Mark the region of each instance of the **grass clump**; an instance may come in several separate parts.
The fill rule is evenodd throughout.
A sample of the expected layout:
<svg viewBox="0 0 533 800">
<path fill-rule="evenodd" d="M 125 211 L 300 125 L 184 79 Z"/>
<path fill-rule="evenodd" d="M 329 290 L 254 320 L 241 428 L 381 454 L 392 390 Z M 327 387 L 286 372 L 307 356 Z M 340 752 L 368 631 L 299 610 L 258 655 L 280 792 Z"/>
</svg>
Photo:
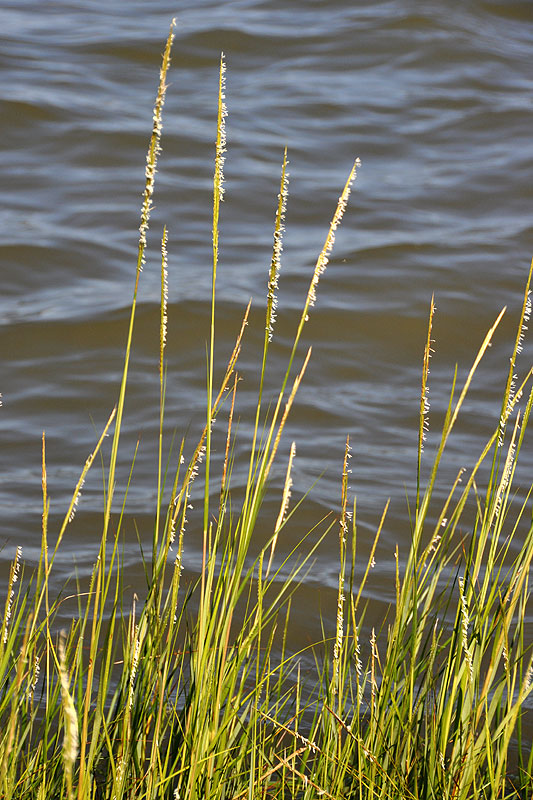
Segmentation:
<svg viewBox="0 0 533 800">
<path fill-rule="evenodd" d="M 349 440 L 344 453 L 338 520 L 325 523 L 301 560 L 279 558 L 275 548 L 288 516 L 294 443 L 291 449 L 277 519 L 255 553 L 252 541 L 283 431 L 311 354 L 300 355 L 300 341 L 357 172 L 356 160 L 341 195 L 311 279 L 280 388 L 274 398 L 262 396 L 274 323 L 288 181 L 286 152 L 283 161 L 267 296 L 263 352 L 257 367 L 259 389 L 244 493 L 232 501 L 233 413 L 238 381 L 237 367 L 249 306 L 220 385 L 215 385 L 215 318 L 219 220 L 225 146 L 224 63 L 221 59 L 214 180 L 212 293 L 205 427 L 189 462 L 184 461 L 184 444 L 167 457 L 164 452 L 165 354 L 167 311 L 167 232 L 161 243 L 160 406 L 157 493 L 151 554 L 146 560 L 145 598 L 125 610 L 121 591 L 123 570 L 119 555 L 122 514 L 112 519 L 117 490 L 116 472 L 140 275 L 144 261 L 173 32 L 172 27 L 164 53 L 147 162 L 137 265 L 123 373 L 117 404 L 81 474 L 62 525 L 51 540 L 44 435 L 42 445 L 43 514 L 41 558 L 32 579 L 20 581 L 21 555 L 18 550 L 9 575 L 0 639 L 0 795 L 4 798 L 231 800 L 311 798 L 526 798 L 533 794 L 532 757 L 522 730 L 524 705 L 533 687 L 533 659 L 525 629 L 533 539 L 528 495 L 512 504 L 514 475 L 532 405 L 531 370 L 517 388 L 515 364 L 531 309 L 528 279 L 499 418 L 471 473 L 458 476 L 436 515 L 433 510 L 438 466 L 475 372 L 504 312 L 488 332 L 460 391 L 453 382 L 440 440 L 425 486 L 422 473 L 433 302 L 423 365 L 420 413 L 417 490 L 411 522 L 411 545 L 403 568 L 396 552 L 395 602 L 380 630 L 366 630 L 364 593 L 386 508 L 359 585 L 354 584 L 357 526 L 348 491 Z M 78 612 L 68 631 L 57 631 L 58 600 L 48 591 L 54 561 L 73 515 L 85 477 L 111 430 L 101 537 L 88 592 L 78 597 Z M 340 551 L 336 624 L 314 646 L 316 675 L 302 675 L 300 657 L 287 647 L 292 593 L 320 541 L 335 527 Z M 204 481 L 201 572 L 193 588 L 182 584 L 182 566 L 187 509 L 194 480 Z M 227 428 L 225 452 L 219 471 L 212 454 L 211 429 L 224 408 Z M 482 491 L 478 485 L 483 467 L 488 478 Z M 474 523 L 464 521 L 466 509 L 474 511 Z"/>
</svg>

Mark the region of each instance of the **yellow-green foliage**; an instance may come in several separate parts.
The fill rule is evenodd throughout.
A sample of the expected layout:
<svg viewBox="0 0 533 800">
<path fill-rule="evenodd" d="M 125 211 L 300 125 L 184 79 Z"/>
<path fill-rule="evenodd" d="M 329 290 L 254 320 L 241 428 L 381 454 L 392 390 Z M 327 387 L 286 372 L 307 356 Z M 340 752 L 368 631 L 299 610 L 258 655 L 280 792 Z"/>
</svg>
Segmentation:
<svg viewBox="0 0 533 800">
<path fill-rule="evenodd" d="M 41 557 L 35 575 L 22 579 L 20 553 L 16 554 L 7 587 L 0 642 L 0 797 L 6 798 L 241 800 L 257 798 L 448 799 L 532 797 L 530 746 L 521 736 L 521 713 L 532 686 L 532 653 L 524 632 L 533 536 L 527 497 L 516 507 L 511 504 L 514 476 L 531 410 L 530 372 L 515 389 L 515 364 L 530 311 L 529 275 L 499 418 L 472 472 L 456 478 L 438 515 L 429 513 L 441 459 L 476 369 L 501 318 L 501 313 L 483 341 L 462 389 L 453 386 L 439 444 L 425 484 L 422 453 L 427 421 L 432 305 L 422 372 L 417 489 L 411 526 L 411 546 L 402 569 L 397 555 L 396 601 L 380 631 L 366 628 L 364 616 L 365 585 L 386 513 L 385 509 L 361 582 L 353 586 L 356 537 L 355 502 L 348 496 L 349 444 L 347 440 L 339 491 L 340 516 L 298 546 L 300 559 L 281 560 L 275 547 L 290 514 L 292 445 L 278 514 L 269 531 L 255 529 L 285 424 L 311 354 L 301 350 L 301 340 L 360 162 L 354 162 L 312 274 L 279 392 L 264 398 L 269 346 L 273 334 L 288 183 L 286 152 L 283 161 L 267 295 L 263 351 L 257 366 L 258 392 L 245 491 L 232 500 L 233 412 L 237 383 L 236 368 L 248 315 L 247 309 L 220 386 L 215 386 L 215 317 L 219 221 L 225 147 L 224 60 L 220 63 L 218 114 L 214 177 L 212 297 L 205 428 L 189 462 L 183 463 L 183 445 L 167 456 L 163 434 L 167 308 L 167 231 L 161 245 L 160 401 L 156 504 L 151 557 L 146 562 L 145 599 L 125 609 L 121 592 L 122 568 L 119 556 L 122 516 L 110 517 L 120 489 L 125 503 L 128 486 L 117 487 L 117 462 L 140 275 L 144 262 L 174 25 L 164 52 L 148 154 L 137 263 L 123 374 L 117 405 L 83 470 L 59 531 L 49 531 L 45 439 L 42 446 L 43 521 Z M 77 615 L 68 631 L 57 631 L 58 600 L 49 591 L 51 572 L 87 473 L 110 430 L 113 434 L 103 505 L 103 527 L 88 592 L 79 595 Z M 316 675 L 302 675 L 300 655 L 289 648 L 290 601 L 301 574 L 320 542 L 333 527 L 340 549 L 336 622 L 325 622 L 314 648 Z M 193 480 L 204 484 L 203 563 L 193 590 L 180 583 L 187 508 Z M 211 458 L 211 425 L 223 413 L 227 424 L 225 456 L 219 475 Z M 490 474 L 485 492 L 478 490 L 475 477 L 486 462 Z M 464 522 L 466 507 L 475 508 L 475 523 Z M 212 499 L 215 480 L 221 491 L 215 507 Z"/>
</svg>

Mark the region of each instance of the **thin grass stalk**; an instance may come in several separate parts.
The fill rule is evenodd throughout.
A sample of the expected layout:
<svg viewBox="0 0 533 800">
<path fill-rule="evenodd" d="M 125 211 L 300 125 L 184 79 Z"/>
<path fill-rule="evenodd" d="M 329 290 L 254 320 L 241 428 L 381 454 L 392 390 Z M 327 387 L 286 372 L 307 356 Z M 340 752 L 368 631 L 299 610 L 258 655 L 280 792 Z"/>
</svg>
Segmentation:
<svg viewBox="0 0 533 800">
<path fill-rule="evenodd" d="M 146 178 L 139 231 L 138 255 L 133 296 L 131 306 L 122 377 L 116 411 L 116 419 L 108 475 L 108 485 L 100 557 L 101 570 L 98 571 L 94 601 L 91 640 L 92 655 L 89 665 L 86 694 L 87 701 L 83 718 L 80 754 L 79 800 L 86 794 L 85 757 L 89 711 L 89 700 L 91 696 L 94 677 L 95 646 L 99 636 L 99 627 L 98 623 L 100 608 L 104 606 L 105 597 L 102 593 L 103 575 L 102 571 L 105 567 L 105 547 L 115 487 L 115 475 L 125 398 L 131 348 L 136 309 L 139 278 L 145 262 L 146 239 L 151 211 L 157 161 L 159 153 L 162 128 L 162 114 L 167 86 L 166 81 L 174 37 L 175 19 L 171 24 L 162 61 L 159 84 L 153 115 L 153 127 L 146 162 Z"/>
<path fill-rule="evenodd" d="M 259 430 L 263 393 L 264 381 L 269 345 L 272 340 L 278 302 L 276 293 L 279 286 L 279 278 L 281 267 L 281 255 L 283 247 L 283 234 L 288 194 L 289 176 L 287 170 L 287 147 L 285 147 L 282 165 L 280 185 L 274 228 L 272 255 L 267 286 L 267 301 L 265 327 L 261 369 L 253 435 L 250 453 L 249 472 L 246 486 L 248 492 L 253 483 L 253 476 L 255 465 L 257 439 Z M 246 494 L 243 505 L 246 509 L 248 503 L 248 494 Z"/>
<path fill-rule="evenodd" d="M 41 444 L 41 475 L 42 497 L 41 538 L 41 548 L 37 571 L 35 593 L 39 594 L 43 581 L 48 573 L 48 523 L 50 503 L 48 495 L 47 473 L 46 466 L 46 442 L 45 433 L 43 430 Z M 49 603 L 47 589 L 45 591 L 45 600 L 46 618 L 48 618 L 49 612 Z"/>
<path fill-rule="evenodd" d="M 322 249 L 317 259 L 298 326 L 290 356 L 285 377 L 282 384 L 282 391 L 284 391 L 304 326 L 308 320 L 310 309 L 316 303 L 316 291 L 320 278 L 325 271 L 334 245 L 336 232 L 340 225 L 345 212 L 352 187 L 357 175 L 357 171 L 361 164 L 360 159 L 356 158 L 339 199 Z"/>
<path fill-rule="evenodd" d="M 349 435 L 346 440 L 343 464 L 341 499 L 341 512 L 339 524 L 339 566 L 337 600 L 336 630 L 333 657 L 333 669 L 331 690 L 333 697 L 337 696 L 337 701 L 340 705 L 343 692 L 342 678 L 340 665 L 343 651 L 344 635 L 345 576 L 346 564 L 346 539 L 348 531 L 347 509 L 349 461 L 351 457 Z"/>
<path fill-rule="evenodd" d="M 159 84 L 153 114 L 153 127 L 146 160 L 145 184 L 139 231 L 138 253 L 133 295 L 131 306 L 122 377 L 117 405 L 116 420 L 109 467 L 107 501 L 104 518 L 103 542 L 105 542 L 110 516 L 115 487 L 115 479 L 116 465 L 122 422 L 133 332 L 136 310 L 138 288 L 140 275 L 145 263 L 146 239 L 152 207 L 152 201 L 155 183 L 155 178 L 158 156 L 161 150 L 162 114 L 167 88 L 167 75 L 170 65 L 171 51 L 174 38 L 175 20 L 172 20 L 162 60 Z"/>
<path fill-rule="evenodd" d="M 158 463 L 156 516 L 152 552 L 152 559 L 153 569 L 156 569 L 157 551 L 159 540 L 160 519 L 162 503 L 163 477 L 162 473 L 163 451 L 163 430 L 165 395 L 164 354 L 167 336 L 168 310 L 168 233 L 165 225 L 161 242 L 161 286 L 160 309 L 160 324 L 159 328 L 160 334 L 159 359 L 159 386 L 160 390 L 159 409 Z"/>
<path fill-rule="evenodd" d="M 206 439 L 208 427 L 206 424 L 189 463 L 182 484 L 181 490 L 177 493 L 177 481 L 173 490 L 171 504 L 172 511 L 171 524 L 171 531 L 175 527 L 181 513 L 182 519 L 182 530 L 180 530 L 180 537 L 183 532 L 183 526 L 186 521 L 185 515 L 190 495 L 191 486 L 199 471 L 199 467 L 205 455 L 206 449 Z M 249 303 L 246 309 L 234 349 L 230 358 L 217 396 L 213 403 L 211 413 L 211 421 L 216 418 L 222 399 L 229 384 L 230 379 L 234 372 L 236 363 L 240 353 L 243 335 L 248 320 L 251 304 Z M 180 450 L 180 459 L 183 454 Z"/>
<path fill-rule="evenodd" d="M 292 442 L 290 450 L 280 509 L 274 528 L 274 532 L 270 548 L 270 552 L 265 575 L 265 580 L 268 578 L 270 571 L 280 531 L 286 519 L 289 502 L 291 494 L 292 482 L 292 468 L 294 459 L 296 452 L 296 443 Z"/>
<path fill-rule="evenodd" d="M 287 155 L 287 147 L 285 147 L 283 158 L 279 193 L 274 228 L 272 257 L 268 280 L 265 333 L 258 400 L 258 408 L 261 404 L 263 380 L 265 372 L 268 349 L 268 344 L 272 340 L 278 302 L 276 293 L 279 287 L 279 278 L 281 267 L 281 255 L 283 248 L 283 236 L 285 228 L 285 218 L 288 194 L 289 176 L 287 169 L 288 164 Z"/>
<path fill-rule="evenodd" d="M 228 418 L 227 432 L 223 466 L 222 472 L 220 494 L 221 501 L 218 515 L 222 518 L 225 513 L 227 494 L 226 490 L 229 488 L 229 474 L 231 470 L 230 459 L 230 454 L 232 427 L 235 404 L 236 393 L 238 381 L 238 375 L 235 375 L 234 384 L 231 393 L 231 403 Z"/>
<path fill-rule="evenodd" d="M 423 362 L 421 391 L 420 402 L 419 425 L 417 457 L 417 477 L 416 500 L 416 515 L 418 515 L 420 500 L 421 460 L 425 442 L 429 428 L 429 387 L 428 383 L 429 369 L 429 363 L 433 350 L 432 345 L 435 341 L 431 338 L 432 332 L 433 321 L 435 310 L 434 295 L 432 295 L 430 306 L 427 337 L 424 353 Z"/>
<path fill-rule="evenodd" d="M 117 407 L 117 415 L 111 453 L 109 469 L 107 502 L 104 523 L 104 535 L 108 528 L 112 501 L 114 493 L 116 461 L 120 436 L 134 324 L 136 309 L 139 280 L 145 261 L 146 239 L 152 207 L 152 201 L 155 183 L 155 178 L 158 156 L 161 150 L 162 114 L 167 88 L 167 75 L 170 65 L 171 51 L 174 38 L 175 20 L 172 21 L 163 56 L 157 95 L 153 113 L 153 127 L 146 160 L 145 185 L 139 233 L 137 264 L 126 346 L 124 365 Z"/>
<path fill-rule="evenodd" d="M 450 419 L 443 432 L 443 436 L 438 450 L 436 462 L 433 466 L 431 475 L 432 480 L 440 461 L 440 457 L 457 419 L 460 410 L 470 387 L 470 385 L 478 366 L 491 343 L 494 334 L 506 310 L 505 306 L 498 315 L 494 323 L 489 330 L 485 337 L 466 379 L 457 402 L 454 408 Z M 434 480 L 430 484 L 432 489 Z"/>
<path fill-rule="evenodd" d="M 205 479 L 204 514 L 204 538 L 207 532 L 209 515 L 211 441 L 212 425 L 213 421 L 212 406 L 214 370 L 216 284 L 219 255 L 219 227 L 220 205 L 223 199 L 224 189 L 224 176 L 223 169 L 225 158 L 224 154 L 226 150 L 226 129 L 225 122 L 227 114 L 227 110 L 225 102 L 225 74 L 226 68 L 223 52 L 220 59 L 217 127 L 213 192 L 213 213 L 212 236 L 213 257 L 210 335 L 208 355 L 207 400 Z"/>
<path fill-rule="evenodd" d="M 526 282 L 524 293 L 524 298 L 521 310 L 517 333 L 511 357 L 508 375 L 503 397 L 501 414 L 500 415 L 500 432 L 499 443 L 502 443 L 505 432 L 505 428 L 511 409 L 509 403 L 513 398 L 513 391 L 515 387 L 516 376 L 514 373 L 517 357 L 522 351 L 522 347 L 523 341 L 531 315 L 531 294 L 530 287 L 533 274 L 533 258 L 532 260 Z"/>
</svg>

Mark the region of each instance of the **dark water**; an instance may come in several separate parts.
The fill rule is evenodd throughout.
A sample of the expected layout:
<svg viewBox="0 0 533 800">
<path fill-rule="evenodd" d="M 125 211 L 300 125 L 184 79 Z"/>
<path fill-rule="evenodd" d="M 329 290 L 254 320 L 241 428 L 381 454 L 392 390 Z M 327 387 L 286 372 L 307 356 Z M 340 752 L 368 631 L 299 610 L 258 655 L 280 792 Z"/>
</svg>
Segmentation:
<svg viewBox="0 0 533 800">
<path fill-rule="evenodd" d="M 121 460 L 119 499 L 137 438 L 141 443 L 126 518 L 126 557 L 133 584 L 139 568 L 133 521 L 149 541 L 156 481 L 158 244 L 163 224 L 169 225 L 170 291 L 168 430 L 196 432 L 202 418 L 210 280 L 211 190 L 219 56 L 222 49 L 227 57 L 228 148 L 221 239 L 218 330 L 221 354 L 229 353 L 245 302 L 254 297 L 253 326 L 249 326 L 242 368 L 240 452 L 244 452 L 254 402 L 254 363 L 262 337 L 262 313 L 283 147 L 288 144 L 291 180 L 280 291 L 280 314 L 272 351 L 274 375 L 281 374 L 300 307 L 340 191 L 356 155 L 363 164 L 304 338 L 315 350 L 282 451 L 296 439 L 295 500 L 321 476 L 291 535 L 298 536 L 318 517 L 339 508 L 341 465 L 346 434 L 353 444 L 351 486 L 358 499 L 362 556 L 367 550 L 385 502 L 391 497 L 391 508 L 376 557 L 375 596 L 385 602 L 393 596 L 391 573 L 395 543 L 405 553 L 410 538 L 405 496 L 414 490 L 420 370 L 430 296 L 435 291 L 437 309 L 431 380 L 432 428 L 438 430 L 455 362 L 463 379 L 482 338 L 504 304 L 509 311 L 473 387 L 444 468 L 442 489 L 461 466 L 470 467 L 495 424 L 518 311 L 533 248 L 532 199 L 533 8 L 530 2 L 442 2 L 313 0 L 305 3 L 197 0 L 194 4 L 105 0 L 40 3 L 18 0 L 1 4 L 2 208 L 0 327 L 3 407 L 0 418 L 0 535 L 4 565 L 22 543 L 26 560 L 34 564 L 40 542 L 41 431 L 47 435 L 48 478 L 54 520 L 63 514 L 82 465 L 116 400 L 134 272 L 144 164 L 161 53 L 171 17 L 178 14 L 178 28 L 164 119 L 164 134 L 150 238 L 151 254 L 144 272 Z M 59 586 L 76 564 L 83 574 L 95 557 L 102 500 L 101 479 L 95 467 L 64 546 L 56 579 Z M 307 596 L 320 587 L 322 611 L 330 613 L 336 584 L 336 534 L 305 582 L 296 614 L 305 626 Z M 187 569 L 194 573 L 199 561 L 199 535 L 192 524 L 187 537 Z M 531 483 L 533 454 L 527 442 L 522 455 L 521 487 Z M 522 375 L 531 366 L 532 344 L 526 340 L 518 369 Z M 281 457 L 274 484 L 282 485 L 286 461 Z"/>
</svg>

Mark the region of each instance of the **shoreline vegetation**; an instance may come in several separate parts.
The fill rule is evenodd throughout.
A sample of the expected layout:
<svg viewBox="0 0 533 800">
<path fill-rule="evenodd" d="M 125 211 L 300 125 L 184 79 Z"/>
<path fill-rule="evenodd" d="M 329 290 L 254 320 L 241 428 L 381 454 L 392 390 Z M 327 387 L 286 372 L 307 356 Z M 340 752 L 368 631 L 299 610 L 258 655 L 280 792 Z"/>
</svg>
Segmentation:
<svg viewBox="0 0 533 800">
<path fill-rule="evenodd" d="M 360 163 L 356 159 L 343 190 L 313 272 L 278 394 L 263 392 L 270 342 L 275 332 L 276 298 L 288 188 L 287 153 L 283 159 L 267 293 L 263 351 L 257 365 L 257 403 L 244 494 L 231 503 L 235 432 L 233 412 L 239 379 L 238 359 L 250 309 L 248 305 L 220 386 L 215 383 L 215 320 L 219 222 L 225 152 L 225 63 L 221 57 L 214 176 L 211 324 L 208 357 L 205 428 L 189 462 L 184 461 L 184 442 L 167 452 L 163 428 L 165 416 L 167 301 L 167 231 L 162 234 L 159 384 L 160 401 L 157 491 L 151 554 L 141 554 L 145 569 L 144 599 L 124 607 L 120 538 L 129 485 L 117 486 L 116 474 L 140 277 L 144 264 L 174 27 L 173 22 L 164 51 L 147 160 L 134 291 L 118 401 L 83 469 L 59 531 L 49 531 L 45 434 L 42 440 L 42 535 L 40 560 L 32 577 L 22 579 L 20 548 L 11 566 L 0 634 L 0 797 L 5 798 L 108 800 L 167 798 L 171 800 L 413 799 L 530 798 L 533 793 L 531 742 L 523 731 L 523 712 L 533 687 L 533 654 L 526 630 L 533 537 L 529 490 L 518 495 L 513 480 L 533 402 L 530 370 L 518 379 L 515 368 L 531 312 L 529 272 L 498 420 L 471 472 L 459 472 L 436 516 L 434 491 L 441 458 L 475 372 L 505 311 L 500 313 L 484 339 L 463 386 L 452 385 L 440 440 L 428 470 L 422 456 L 428 424 L 428 379 L 434 306 L 432 300 L 422 370 L 416 493 L 410 508 L 411 545 L 407 555 L 396 552 L 395 602 L 379 630 L 365 624 L 365 585 L 387 510 L 383 514 L 361 581 L 354 583 L 357 537 L 355 501 L 348 493 L 350 446 L 347 439 L 340 483 L 340 514 L 285 558 L 277 552 L 277 542 L 291 513 L 291 471 L 296 445 L 291 446 L 277 519 L 255 553 L 252 541 L 285 424 L 311 354 L 300 341 Z M 112 442 L 105 472 L 102 532 L 88 592 L 77 594 L 78 613 L 67 631 L 59 631 L 55 619 L 60 600 L 48 590 L 54 562 L 75 512 L 84 481 L 108 434 Z M 303 674 L 300 654 L 291 652 L 289 633 L 291 597 L 325 535 L 338 540 L 339 570 L 336 623 L 322 622 L 321 637 L 312 648 L 315 675 Z M 192 588 L 181 580 L 190 492 L 194 481 L 203 484 L 202 569 Z M 219 418 L 227 428 L 225 455 L 220 466 L 212 456 L 211 430 Z"/>
</svg>

